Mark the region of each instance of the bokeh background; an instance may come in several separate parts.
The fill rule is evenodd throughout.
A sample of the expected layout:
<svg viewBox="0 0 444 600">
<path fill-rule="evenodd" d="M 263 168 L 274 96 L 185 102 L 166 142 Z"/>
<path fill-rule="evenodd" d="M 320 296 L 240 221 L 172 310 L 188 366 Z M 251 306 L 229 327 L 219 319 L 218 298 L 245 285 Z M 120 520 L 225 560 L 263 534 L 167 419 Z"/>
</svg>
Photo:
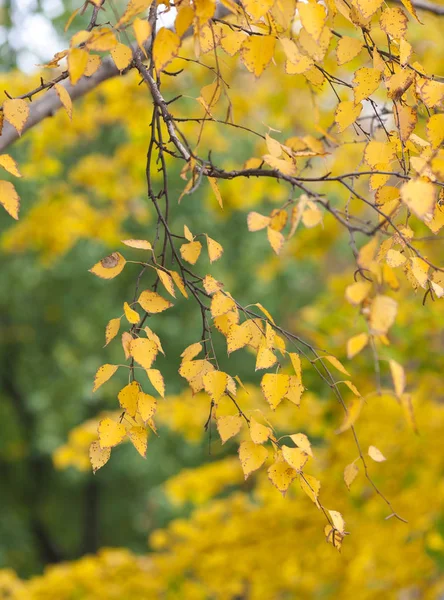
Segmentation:
<svg viewBox="0 0 444 600">
<path fill-rule="evenodd" d="M 159 411 L 159 438 L 150 437 L 146 461 L 128 443 L 117 449 L 108 464 L 93 477 L 87 455 L 101 412 L 116 409 L 116 394 L 124 382 L 118 379 L 92 394 L 92 379 L 99 365 L 121 361 L 119 347 L 103 347 L 106 322 L 122 313 L 123 302 L 132 296 L 137 271 L 128 268 L 110 283 L 93 277 L 87 269 L 129 237 L 154 239 L 154 214 L 146 199 L 144 172 L 151 101 L 134 74 L 109 81 L 75 105 L 73 123 L 61 111 L 34 129 L 10 150 L 25 176 L 15 184 L 22 199 L 20 221 L 14 224 L 6 213 L 0 212 L 1 287 L 0 296 L 0 598 L 62 599 L 187 598 L 193 599 L 392 598 L 444 598 L 444 476 L 443 303 L 426 301 L 403 281 L 394 294 L 401 307 L 387 347 L 380 347 L 383 394 L 377 397 L 372 352 L 367 348 L 348 365 L 362 394 L 369 394 L 357 427 L 364 448 L 374 443 L 389 460 L 371 467 L 375 480 L 408 524 L 389 518 L 390 510 L 371 489 L 361 472 L 349 492 L 343 481 L 343 470 L 357 455 L 350 433 L 334 434 L 343 419 L 334 396 L 308 365 L 304 365 L 305 392 L 300 409 L 284 405 L 272 419 L 282 433 L 302 431 L 311 438 L 316 458 L 311 472 L 322 481 L 322 503 L 343 513 L 349 533 L 340 554 L 324 541 L 322 516 L 295 483 L 284 499 L 261 472 L 244 483 L 234 441 L 221 446 L 214 425 L 211 437 L 204 430 L 209 405 L 204 395 L 191 396 L 177 373 L 183 348 L 200 338 L 200 313 L 190 301 L 180 300 L 173 311 L 152 320 L 167 355 L 159 364 L 166 380 L 168 396 Z M 344 300 L 344 290 L 353 278 L 354 265 L 346 235 L 328 215 L 316 229 L 300 228 L 279 259 L 273 255 L 264 234 L 247 231 L 246 214 L 251 209 L 267 212 L 286 201 L 290 190 L 262 179 L 220 184 L 226 210 L 221 212 L 207 184 L 172 207 L 172 227 L 179 231 L 186 222 L 194 231 L 206 231 L 224 245 L 224 256 L 210 270 L 243 305 L 260 301 L 283 326 L 345 361 L 346 339 L 363 330 L 358 311 Z M 0 2 L 0 88 L 14 95 L 28 91 L 39 80 L 38 66 L 67 45 L 70 34 L 87 23 L 88 15 L 77 17 L 67 33 L 63 27 L 78 3 L 60 0 Z M 319 135 L 316 125 L 330 126 L 335 103 L 327 89 L 319 90 L 316 113 L 311 92 L 303 82 L 282 74 L 282 65 L 274 65 L 257 82 L 225 54 L 222 65 L 231 87 L 236 119 L 248 125 L 279 128 L 283 135 Z M 257 138 L 209 124 L 202 130 L 201 153 L 210 150 L 229 167 L 264 152 Z M 200 115 L 199 88 L 212 82 L 209 71 L 177 59 L 171 70 L 187 67 L 180 77 L 166 78 L 163 89 L 168 98 L 187 90 L 174 109 L 179 114 Z M 412 26 L 412 36 L 429 71 L 438 72 L 442 62 L 442 20 L 425 14 L 425 27 Z M 268 410 L 260 393 L 252 355 L 240 352 L 222 360 L 221 365 L 247 384 L 242 400 L 246 408 Z M 404 364 L 415 411 L 415 426 L 390 391 L 389 357 Z M 359 163 L 359 147 L 349 144 L 334 159 L 348 169 Z M 176 200 L 185 186 L 177 165 L 170 164 L 171 193 Z M 442 238 L 428 247 L 429 257 L 443 257 Z M 222 337 L 215 339 L 219 356 L 226 354 Z M 208 272 L 210 264 L 201 259 L 201 274 Z M 197 133 L 196 125 L 185 125 L 188 134 Z M 137 250 L 127 250 L 126 256 L 137 260 Z M 342 200 L 332 189 L 331 202 Z"/>
</svg>

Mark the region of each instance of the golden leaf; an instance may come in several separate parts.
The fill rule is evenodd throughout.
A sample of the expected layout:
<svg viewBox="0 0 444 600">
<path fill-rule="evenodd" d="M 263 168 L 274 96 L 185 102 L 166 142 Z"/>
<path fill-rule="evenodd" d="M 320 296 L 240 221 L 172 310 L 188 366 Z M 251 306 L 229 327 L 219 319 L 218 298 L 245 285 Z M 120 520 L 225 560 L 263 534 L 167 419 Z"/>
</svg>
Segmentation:
<svg viewBox="0 0 444 600">
<path fill-rule="evenodd" d="M 72 85 L 75 85 L 81 78 L 85 73 L 88 62 L 89 55 L 87 51 L 83 49 L 79 48 L 73 48 L 69 50 L 68 57 L 68 68 L 70 81 Z"/>
<path fill-rule="evenodd" d="M 156 314 L 164 311 L 174 305 L 169 301 L 165 299 L 157 293 L 149 290 L 146 290 L 141 293 L 139 297 L 138 302 L 145 311 L 152 314 Z"/>
<path fill-rule="evenodd" d="M 126 429 L 124 425 L 117 423 L 108 417 L 103 419 L 99 423 L 98 427 L 99 443 L 101 448 L 108 448 L 113 447 L 119 444 L 124 438 L 126 434 Z"/>
<path fill-rule="evenodd" d="M 198 241 L 193 241 L 188 243 L 182 244 L 180 248 L 180 253 L 183 259 L 193 265 L 196 263 L 200 255 L 202 247 L 201 243 Z"/>
<path fill-rule="evenodd" d="M 93 392 L 94 392 L 102 385 L 111 378 L 113 374 L 117 371 L 119 365 L 104 364 L 97 370 L 94 381 Z"/>
<path fill-rule="evenodd" d="M 18 216 L 20 205 L 20 199 L 17 193 L 13 184 L 7 181 L 0 180 L 0 203 L 5 209 L 14 219 L 18 220 Z"/>
<path fill-rule="evenodd" d="M 65 109 L 67 113 L 69 118 L 72 119 L 72 101 L 70 96 L 68 92 L 64 86 L 60 84 L 56 83 L 54 86 L 61 103 Z"/>
<path fill-rule="evenodd" d="M 122 43 L 118 43 L 110 52 L 116 66 L 119 71 L 123 71 L 131 64 L 133 57 L 132 51 L 129 47 Z"/>
<path fill-rule="evenodd" d="M 121 273 L 126 263 L 125 259 L 119 252 L 114 252 L 97 263 L 88 271 L 103 279 L 111 279 L 115 277 Z"/>
<path fill-rule="evenodd" d="M 255 444 L 262 444 L 266 442 L 272 433 L 270 428 L 259 423 L 252 417 L 249 424 L 249 431 L 251 439 Z"/>
<path fill-rule="evenodd" d="M 124 312 L 127 319 L 131 324 L 137 324 L 140 320 L 140 315 L 135 310 L 131 308 L 127 302 L 125 302 L 124 305 Z"/>
<path fill-rule="evenodd" d="M 106 327 L 105 336 L 105 342 L 106 340 L 105 346 L 109 344 L 111 340 L 115 338 L 119 331 L 120 327 L 120 318 L 114 318 L 116 319 L 111 319 L 108 323 Z"/>
<path fill-rule="evenodd" d="M 281 458 L 280 458 L 269 467 L 267 473 L 270 480 L 273 485 L 284 495 L 295 478 L 297 474 L 297 471 L 291 467 L 288 463 Z"/>
<path fill-rule="evenodd" d="M 285 374 L 273 374 L 267 373 L 262 377 L 261 384 L 261 388 L 266 399 L 272 409 L 275 410 L 276 408 L 287 394 L 289 389 L 289 376 Z"/>
<path fill-rule="evenodd" d="M 275 37 L 271 35 L 261 35 L 257 36 L 251 35 L 243 43 L 240 50 L 241 59 L 247 69 L 257 77 L 261 75 L 273 58 L 275 46 Z"/>
<path fill-rule="evenodd" d="M 255 444 L 249 441 L 243 441 L 239 447 L 239 456 L 245 479 L 247 479 L 250 474 L 260 468 L 264 463 L 268 457 L 268 452 L 264 446 Z"/>
<path fill-rule="evenodd" d="M 146 372 L 151 383 L 154 388 L 159 394 L 163 399 L 165 396 L 165 386 L 164 379 L 160 371 L 156 369 L 147 369 Z"/>
<path fill-rule="evenodd" d="M 347 342 L 347 358 L 350 359 L 352 358 L 362 351 L 368 343 L 369 337 L 367 333 L 362 333 L 350 338 Z"/>
<path fill-rule="evenodd" d="M 349 429 L 354 425 L 358 418 L 360 414 L 362 406 L 362 398 L 353 398 L 350 404 L 347 409 L 344 420 L 341 426 L 336 430 L 335 434 L 341 434 Z"/>
<path fill-rule="evenodd" d="M 336 54 L 338 65 L 342 65 L 350 61 L 358 55 L 361 51 L 363 47 L 362 41 L 356 38 L 349 37 L 344 35 L 338 42 L 336 49 Z"/>
<path fill-rule="evenodd" d="M 155 359 L 158 352 L 158 348 L 156 343 L 154 341 L 142 338 L 136 338 L 131 341 L 129 347 L 130 354 L 136 362 L 146 369 L 150 369 Z"/>
<path fill-rule="evenodd" d="M 213 402 L 217 405 L 220 399 L 224 394 L 226 390 L 228 382 L 228 375 L 223 372 L 214 370 L 207 373 L 203 376 L 203 380 L 204 388 L 207 393 L 211 398 Z"/>
<path fill-rule="evenodd" d="M 210 263 L 212 263 L 216 261 L 222 256 L 223 252 L 223 247 L 219 243 L 212 239 L 207 235 L 206 237 L 207 243 L 208 253 L 210 261 Z"/>
<path fill-rule="evenodd" d="M 133 381 L 126 386 L 118 393 L 118 398 L 120 405 L 131 417 L 135 417 L 137 411 L 138 399 L 140 388 L 139 384 L 135 381 Z"/>
<path fill-rule="evenodd" d="M 128 437 L 140 455 L 144 458 L 146 458 L 147 445 L 148 437 L 148 433 L 145 427 L 139 426 L 134 426 L 129 429 L 127 433 Z"/>
<path fill-rule="evenodd" d="M 223 444 L 229 439 L 230 439 L 239 433 L 242 425 L 242 417 L 239 415 L 232 415 L 228 416 L 223 416 L 218 418 L 216 423 L 219 435 Z"/>
<path fill-rule="evenodd" d="M 157 402 L 156 398 L 151 395 L 147 394 L 142 391 L 139 391 L 138 400 L 138 412 L 143 421 L 146 422 L 153 417 L 156 411 L 157 407 Z"/>
<path fill-rule="evenodd" d="M 162 26 L 157 33 L 154 41 L 152 53 L 155 67 L 158 72 L 162 71 L 177 55 L 181 44 L 181 40 L 177 34 L 170 30 Z"/>
<path fill-rule="evenodd" d="M 17 131 L 20 136 L 22 133 L 29 115 L 29 105 L 24 99 L 13 99 L 7 98 L 3 103 L 3 111 L 4 117 Z"/>
<path fill-rule="evenodd" d="M 101 448 L 99 441 L 95 441 L 91 443 L 89 450 L 89 456 L 92 468 L 94 473 L 95 473 L 108 462 L 111 454 L 111 448 Z"/>
</svg>

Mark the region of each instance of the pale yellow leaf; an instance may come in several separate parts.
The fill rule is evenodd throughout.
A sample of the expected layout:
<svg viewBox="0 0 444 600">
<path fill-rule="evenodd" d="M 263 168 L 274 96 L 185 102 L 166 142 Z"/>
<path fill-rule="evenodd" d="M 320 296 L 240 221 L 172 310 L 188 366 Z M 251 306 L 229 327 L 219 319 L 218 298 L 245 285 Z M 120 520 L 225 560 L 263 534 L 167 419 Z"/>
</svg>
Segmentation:
<svg viewBox="0 0 444 600">
<path fill-rule="evenodd" d="M 17 131 L 20 136 L 22 133 L 29 115 L 29 105 L 24 99 L 13 99 L 7 98 L 3 103 L 3 113 L 4 117 Z"/>
<path fill-rule="evenodd" d="M 92 468 L 94 473 L 95 473 L 108 462 L 111 454 L 111 448 L 101 448 L 99 441 L 95 441 L 91 443 L 89 450 L 89 456 Z"/>
<path fill-rule="evenodd" d="M 378 462 L 382 462 L 386 460 L 386 459 L 379 449 L 374 446 L 370 445 L 368 449 L 368 454 L 374 461 Z"/>
</svg>

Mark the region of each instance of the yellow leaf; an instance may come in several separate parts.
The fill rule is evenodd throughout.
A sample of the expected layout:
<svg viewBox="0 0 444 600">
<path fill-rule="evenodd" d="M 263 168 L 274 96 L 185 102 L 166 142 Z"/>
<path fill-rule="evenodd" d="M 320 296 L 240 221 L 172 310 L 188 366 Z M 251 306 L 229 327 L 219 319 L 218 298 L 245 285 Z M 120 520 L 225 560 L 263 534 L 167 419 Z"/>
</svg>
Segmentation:
<svg viewBox="0 0 444 600">
<path fill-rule="evenodd" d="M 145 311 L 152 314 L 156 314 L 164 311 L 174 305 L 169 301 L 165 299 L 157 293 L 147 290 L 146 290 L 141 293 L 139 297 L 138 302 Z"/>
<path fill-rule="evenodd" d="M 417 14 L 414 6 L 411 0 L 401 0 L 402 3 L 412 15 L 420 24 L 421 22 L 417 16 Z"/>
<path fill-rule="evenodd" d="M 289 176 L 295 176 L 297 171 L 295 162 L 292 160 L 286 160 L 283 158 L 277 158 L 269 154 L 262 155 L 262 159 L 274 170 L 280 171 L 284 175 Z"/>
<path fill-rule="evenodd" d="M 125 436 L 126 432 L 125 426 L 120 423 L 117 423 L 108 417 L 103 419 L 99 422 L 98 429 L 99 441 L 101 448 L 108 448 L 113 447 L 117 445 L 122 441 Z"/>
<path fill-rule="evenodd" d="M 69 118 L 72 119 L 72 101 L 70 96 L 68 92 L 64 86 L 60 84 L 56 83 L 54 86 L 61 103 L 65 109 L 67 113 Z"/>
<path fill-rule="evenodd" d="M 344 481 L 346 485 L 349 490 L 351 485 L 357 476 L 359 472 L 358 466 L 353 462 L 345 467 L 344 472 Z"/>
<path fill-rule="evenodd" d="M 249 344 L 252 338 L 252 334 L 250 330 L 249 322 L 247 321 L 240 325 L 234 324 L 229 328 L 227 336 L 227 350 L 229 354 L 244 347 Z"/>
<path fill-rule="evenodd" d="M 102 385 L 111 378 L 113 374 L 117 371 L 119 365 L 105 364 L 98 368 L 96 373 L 94 382 L 93 391 L 94 392 Z"/>
<path fill-rule="evenodd" d="M 198 343 L 194 343 L 189 346 L 183 351 L 181 355 L 182 358 L 182 362 L 186 362 L 190 361 L 196 357 L 202 350 L 202 348 L 203 348 L 201 343 L 197 342 Z"/>
<path fill-rule="evenodd" d="M 271 219 L 256 212 L 250 212 L 247 217 L 247 221 L 248 229 L 251 232 L 259 231 L 269 226 Z"/>
<path fill-rule="evenodd" d="M 170 274 L 174 282 L 181 293 L 185 298 L 188 298 L 188 293 L 187 293 L 184 281 L 180 275 L 175 271 L 170 271 Z"/>
<path fill-rule="evenodd" d="M 372 332 L 379 335 L 386 334 L 389 329 L 393 324 L 395 320 L 397 312 L 397 302 L 388 296 L 378 295 L 373 299 L 370 310 L 370 325 Z"/>
<path fill-rule="evenodd" d="M 273 7 L 275 0 L 244 0 L 243 5 L 248 13 L 252 16 L 254 20 L 258 21 Z"/>
<path fill-rule="evenodd" d="M 127 319 L 131 324 L 137 324 L 140 320 L 140 315 L 135 310 L 131 308 L 127 302 L 125 302 L 124 305 L 124 312 Z"/>
<path fill-rule="evenodd" d="M 275 37 L 271 35 L 250 35 L 243 43 L 240 51 L 241 55 L 241 59 L 247 69 L 257 77 L 261 75 L 271 61 L 273 57 L 275 46 Z"/>
<path fill-rule="evenodd" d="M 99 262 L 94 265 L 89 271 L 99 277 L 103 279 L 111 279 L 115 277 L 121 273 L 126 263 L 125 259 L 119 252 L 115 252 L 110 255 L 104 258 Z"/>
<path fill-rule="evenodd" d="M 239 315 L 237 309 L 236 309 L 214 318 L 214 324 L 218 331 L 226 337 L 228 334 L 229 330 L 233 324 L 237 324 L 239 320 Z"/>
<path fill-rule="evenodd" d="M 146 57 L 148 57 L 147 53 L 145 49 L 145 44 L 151 35 L 152 28 L 148 20 L 144 19 L 136 18 L 133 23 L 133 27 L 136 40 L 139 47 L 142 51 Z"/>
<path fill-rule="evenodd" d="M 184 225 L 184 237 L 188 240 L 186 241 L 190 242 L 194 241 L 194 237 L 187 225 Z"/>
<path fill-rule="evenodd" d="M 358 418 L 360 414 L 362 406 L 362 398 L 353 398 L 350 404 L 347 409 L 344 420 L 341 426 L 336 430 L 335 434 L 341 434 L 349 429 L 354 425 Z"/>
<path fill-rule="evenodd" d="M 68 57 L 68 68 L 71 85 L 75 85 L 85 73 L 88 61 L 89 54 L 86 50 L 79 48 L 73 48 L 69 50 Z"/>
<path fill-rule="evenodd" d="M 205 374 L 203 378 L 204 389 L 211 398 L 213 402 L 217 405 L 220 399 L 224 394 L 226 390 L 228 382 L 228 375 L 223 372 L 214 370 Z"/>
<path fill-rule="evenodd" d="M 92 468 L 94 473 L 95 473 L 108 462 L 111 454 L 111 448 L 101 448 L 99 441 L 95 441 L 91 443 L 89 450 L 89 456 Z"/>
<path fill-rule="evenodd" d="M 5 209 L 14 219 L 18 220 L 18 214 L 20 206 L 20 199 L 17 193 L 13 184 L 7 181 L 0 181 L 0 203 Z"/>
<path fill-rule="evenodd" d="M 402 9 L 396 7 L 392 7 L 384 10 L 381 15 L 380 20 L 380 27 L 385 33 L 395 39 L 399 39 L 404 37 L 407 31 L 408 18 L 402 10 Z"/>
<path fill-rule="evenodd" d="M 238 53 L 243 43 L 246 38 L 246 34 L 241 31 L 232 30 L 228 30 L 228 32 L 223 31 L 223 35 L 221 39 L 221 46 L 224 51 L 231 56 L 233 56 Z"/>
<path fill-rule="evenodd" d="M 165 386 L 164 379 L 160 371 L 156 369 L 147 369 L 146 371 L 149 379 L 152 385 L 162 398 L 166 397 L 165 396 Z"/>
<path fill-rule="evenodd" d="M 356 104 L 369 97 L 372 93 L 376 91 L 379 86 L 381 75 L 380 71 L 376 69 L 363 67 L 359 69 L 355 72 L 355 76 L 353 80 L 354 94 L 354 103 Z"/>
<path fill-rule="evenodd" d="M 10 155 L 6 154 L 2 154 L 0 157 L 0 166 L 4 168 L 8 172 L 13 175 L 20 178 L 22 176 L 19 170 L 16 162 Z"/>
<path fill-rule="evenodd" d="M 153 417 L 156 411 L 157 407 L 157 402 L 156 398 L 150 395 L 140 391 L 138 397 L 138 412 L 143 421 L 146 422 Z"/>
<path fill-rule="evenodd" d="M 130 21 L 134 17 L 149 8 L 152 3 L 152 0 L 130 0 L 124 13 L 115 27 L 119 27 L 124 24 Z"/>
<path fill-rule="evenodd" d="M 301 360 L 299 354 L 295 353 L 289 353 L 289 355 L 293 368 L 298 379 L 298 380 L 302 382 L 302 369 Z"/>
<path fill-rule="evenodd" d="M 343 383 L 350 389 L 350 391 L 358 397 L 361 397 L 361 395 L 357 388 L 356 387 L 352 382 L 347 380 L 342 382 Z"/>
<path fill-rule="evenodd" d="M 203 377 L 209 372 L 215 370 L 213 365 L 208 360 L 196 360 L 190 361 L 182 362 L 178 373 L 187 380 L 194 394 L 200 391 L 204 388 Z"/>
<path fill-rule="evenodd" d="M 180 249 L 180 253 L 183 259 L 193 265 L 196 263 L 200 255 L 202 247 L 201 243 L 198 241 L 193 241 L 188 243 L 181 245 Z"/>
<path fill-rule="evenodd" d="M 194 9 L 190 6 L 185 6 L 181 3 L 177 10 L 177 15 L 175 21 L 175 29 L 178 36 L 182 37 L 187 30 L 191 27 L 194 17 Z"/>
<path fill-rule="evenodd" d="M 396 126 L 398 127 L 401 141 L 406 142 L 409 138 L 413 131 L 416 125 L 417 121 L 417 114 L 416 109 L 404 104 L 398 104 L 395 109 L 394 112 Z"/>
<path fill-rule="evenodd" d="M 318 498 L 321 485 L 319 481 L 314 477 L 310 475 L 305 474 L 301 474 L 299 478 L 300 482 L 301 488 L 316 505 L 320 509 L 320 505 L 318 501 Z"/>
<path fill-rule="evenodd" d="M 363 47 L 362 41 L 356 38 L 349 37 L 344 35 L 338 42 L 336 49 L 336 54 L 338 65 L 342 65 L 350 61 L 358 55 L 361 51 Z"/>
<path fill-rule="evenodd" d="M 156 70 L 159 72 L 165 69 L 166 66 L 177 56 L 181 43 L 179 36 L 170 30 L 163 27 L 157 32 L 153 46 L 153 58 Z"/>
<path fill-rule="evenodd" d="M 238 434 L 241 428 L 242 424 L 242 417 L 239 415 L 233 415 L 231 416 L 222 416 L 217 419 L 217 428 L 223 445 L 228 439 L 233 437 Z"/>
<path fill-rule="evenodd" d="M 84 76 L 90 77 L 92 75 L 97 71 L 101 64 L 101 60 L 99 56 L 97 55 L 89 55 L 87 64 L 86 68 L 84 72 Z"/>
<path fill-rule="evenodd" d="M 120 318 L 114 318 L 116 319 L 111 319 L 108 323 L 106 327 L 105 336 L 105 342 L 106 340 L 105 346 L 109 344 L 111 340 L 115 338 L 119 331 L 120 327 Z"/>
<path fill-rule="evenodd" d="M 401 188 L 401 199 L 415 215 L 421 218 L 429 216 L 432 216 L 436 200 L 435 190 L 433 184 L 419 179 L 415 179 L 403 184 Z"/>
<path fill-rule="evenodd" d="M 304 28 L 313 39 L 314 41 L 318 41 L 323 31 L 327 16 L 326 10 L 324 6 L 315 2 L 308 2 L 306 3 L 298 2 L 297 7 L 302 24 Z"/>
<path fill-rule="evenodd" d="M 439 114 L 435 114 L 430 116 L 427 123 L 427 137 L 429 141 L 433 148 L 438 148 L 444 141 L 444 112 Z"/>
<path fill-rule="evenodd" d="M 299 406 L 301 400 L 301 396 L 304 390 L 304 388 L 301 381 L 300 376 L 294 375 L 289 376 L 289 387 L 287 393 L 285 397 L 290 401 Z"/>
<path fill-rule="evenodd" d="M 175 292 L 173 280 L 171 276 L 168 272 L 165 271 L 160 269 L 156 269 L 156 272 L 160 280 L 168 293 L 174 297 L 175 297 Z"/>
<path fill-rule="evenodd" d="M 404 368 L 398 362 L 394 360 L 389 360 L 389 364 L 395 391 L 397 397 L 400 398 L 404 392 L 406 383 L 406 380 Z"/>
<path fill-rule="evenodd" d="M 294 41 L 288 38 L 280 38 L 280 41 L 283 47 L 287 60 L 285 69 L 288 74 L 302 74 L 304 73 L 313 67 L 313 60 L 308 56 L 301 53 Z"/>
<path fill-rule="evenodd" d="M 380 142 L 372 140 L 366 146 L 364 153 L 364 159 L 367 164 L 373 168 L 382 163 L 389 163 L 396 158 L 395 147 L 391 142 Z"/>
<path fill-rule="evenodd" d="M 154 341 L 159 351 L 164 355 L 165 355 L 160 339 L 156 333 L 151 330 L 148 326 L 145 326 L 144 329 L 147 335 L 147 339 Z"/>
<path fill-rule="evenodd" d="M 300 473 L 308 460 L 308 454 L 300 448 L 291 448 L 283 444 L 282 449 L 283 457 L 288 464 L 294 469 Z"/>
<path fill-rule="evenodd" d="M 418 257 L 414 257 L 410 259 L 411 266 L 411 270 L 412 274 L 418 283 L 421 287 L 425 288 L 427 287 L 429 266 L 425 261 Z"/>
<path fill-rule="evenodd" d="M 285 461 L 280 458 L 270 466 L 267 472 L 269 478 L 272 484 L 284 495 L 295 478 L 297 474 L 296 470 L 289 466 L 289 464 Z"/>
<path fill-rule="evenodd" d="M 401 39 L 399 45 L 399 57 L 401 66 L 405 66 L 407 64 L 410 59 L 412 52 L 412 47 L 405 39 Z"/>
<path fill-rule="evenodd" d="M 393 268 L 395 268 L 403 265 L 406 263 L 407 259 L 401 252 L 391 249 L 387 251 L 386 257 L 386 261 L 389 266 Z"/>
<path fill-rule="evenodd" d="M 239 447 L 239 456 L 245 479 L 247 479 L 250 474 L 260 468 L 264 464 L 269 454 L 264 446 L 255 444 L 249 441 L 243 441 Z"/>
<path fill-rule="evenodd" d="M 311 444 L 308 438 L 305 434 L 301 433 L 297 433 L 299 434 L 294 434 L 290 435 L 290 437 L 295 444 L 308 455 L 312 457 L 313 457 L 313 453 L 311 448 Z"/>
<path fill-rule="evenodd" d="M 112 50 L 118 43 L 116 38 L 112 30 L 106 27 L 103 27 L 93 30 L 88 40 L 86 40 L 86 46 L 88 50 L 92 50 L 100 52 L 106 52 Z"/>
<path fill-rule="evenodd" d="M 368 449 L 368 454 L 374 461 L 378 462 L 382 462 L 386 460 L 386 459 L 379 449 L 374 446 L 370 445 Z"/>
<path fill-rule="evenodd" d="M 363 17 L 366 18 L 371 17 L 380 7 L 384 0 L 356 0 L 356 4 Z"/>
<path fill-rule="evenodd" d="M 266 399 L 272 409 L 275 410 L 276 408 L 287 394 L 289 389 L 289 376 L 285 374 L 273 374 L 267 373 L 262 377 L 261 384 L 261 388 Z"/>
<path fill-rule="evenodd" d="M 133 426 L 128 430 L 127 435 L 131 442 L 142 457 L 145 458 L 147 449 L 148 433 L 145 427 L 139 426 Z"/>
<path fill-rule="evenodd" d="M 24 128 L 29 115 L 29 105 L 25 100 L 21 99 L 11 99 L 7 98 L 3 103 L 3 111 L 4 117 L 17 131 L 20 136 Z"/>
<path fill-rule="evenodd" d="M 326 360 L 339 371 L 344 374 L 350 376 L 349 372 L 348 372 L 342 364 L 336 357 L 332 356 L 327 356 L 323 357 L 323 360 Z"/>
<path fill-rule="evenodd" d="M 352 358 L 362 351 L 368 343 L 369 338 L 367 333 L 362 333 L 350 338 L 347 342 L 347 358 L 350 359 Z"/>
<path fill-rule="evenodd" d="M 235 301 L 230 296 L 220 291 L 214 294 L 212 298 L 211 305 L 211 313 L 213 317 L 217 317 L 222 315 L 230 311 L 237 310 Z"/>
<path fill-rule="evenodd" d="M 139 384 L 135 381 L 133 381 L 126 386 L 118 393 L 118 398 L 120 405 L 131 417 L 135 417 L 137 411 L 138 399 L 140 388 Z"/>
<path fill-rule="evenodd" d="M 250 418 L 249 429 L 251 440 L 256 444 L 262 444 L 266 442 L 272 433 L 271 429 L 259 423 L 253 418 Z"/>
<path fill-rule="evenodd" d="M 122 240 L 122 243 L 129 247 L 135 248 L 137 249 L 152 250 L 152 246 L 149 241 L 143 240 L 131 239 L 127 239 L 129 240 Z"/>
<path fill-rule="evenodd" d="M 157 344 L 154 341 L 142 338 L 136 338 L 131 341 L 129 347 L 131 357 L 145 369 L 150 369 L 155 359 L 158 352 Z"/>
<path fill-rule="evenodd" d="M 216 179 L 212 177 L 208 177 L 208 180 L 215 196 L 220 207 L 221 208 L 223 209 L 223 200 L 217 183 L 217 179 Z"/>
<path fill-rule="evenodd" d="M 267 348 L 266 344 L 262 343 L 260 344 L 257 354 L 255 369 L 256 370 L 269 368 L 275 364 L 277 360 L 277 358 L 272 351 Z"/>
<path fill-rule="evenodd" d="M 129 47 L 122 43 L 118 43 L 110 52 L 116 66 L 119 71 L 123 71 L 131 64 L 133 57 L 132 51 Z"/>
<path fill-rule="evenodd" d="M 208 253 L 210 261 L 210 263 L 212 263 L 216 261 L 222 256 L 223 252 L 223 248 L 219 243 L 212 239 L 207 235 L 206 237 L 207 241 Z"/>
<path fill-rule="evenodd" d="M 346 288 L 345 296 L 348 302 L 354 305 L 358 305 L 362 303 L 366 299 L 370 292 L 372 288 L 372 283 L 365 281 L 360 281 L 362 282 L 357 282 L 350 285 Z"/>
<path fill-rule="evenodd" d="M 267 234 L 268 240 L 272 248 L 276 254 L 279 254 L 284 244 L 285 239 L 282 233 L 271 228 L 271 227 L 267 227 Z"/>
<path fill-rule="evenodd" d="M 124 352 L 126 361 L 131 355 L 130 352 L 130 345 L 133 339 L 132 335 L 128 332 L 124 332 L 122 335 L 122 340 L 121 338 L 122 345 Z"/>
</svg>

